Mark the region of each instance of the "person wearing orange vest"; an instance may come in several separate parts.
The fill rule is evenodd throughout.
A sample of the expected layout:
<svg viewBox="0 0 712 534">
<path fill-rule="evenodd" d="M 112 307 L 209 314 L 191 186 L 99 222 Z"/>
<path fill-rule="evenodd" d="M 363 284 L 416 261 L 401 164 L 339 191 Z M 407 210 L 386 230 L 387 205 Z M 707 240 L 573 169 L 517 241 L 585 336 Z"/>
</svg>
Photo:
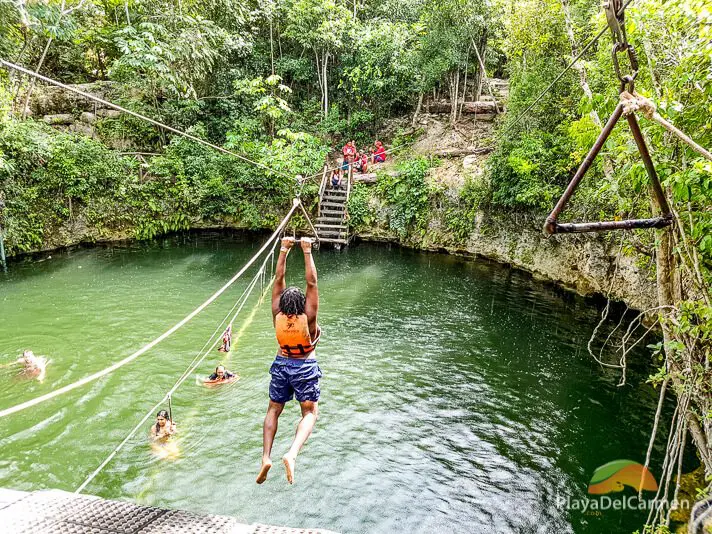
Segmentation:
<svg viewBox="0 0 712 534">
<path fill-rule="evenodd" d="M 306 282 L 306 294 L 296 287 L 285 287 L 286 259 L 295 242 L 294 237 L 283 238 L 277 265 L 272 296 L 272 315 L 279 347 L 277 356 L 270 369 L 271 379 L 269 390 L 269 403 L 263 429 L 263 452 L 261 468 L 256 483 L 263 484 L 272 465 L 271 451 L 278 424 L 278 419 L 284 408 L 285 403 L 295 397 L 300 404 L 302 417 L 298 425 L 295 437 L 289 450 L 283 457 L 288 483 L 293 483 L 297 455 L 311 433 L 318 418 L 318 402 L 320 395 L 319 380 L 322 374 L 315 357 L 315 348 L 320 338 L 321 332 L 317 319 L 319 301 L 316 269 L 312 255 L 312 239 L 301 238 L 301 247 L 304 254 Z"/>
</svg>

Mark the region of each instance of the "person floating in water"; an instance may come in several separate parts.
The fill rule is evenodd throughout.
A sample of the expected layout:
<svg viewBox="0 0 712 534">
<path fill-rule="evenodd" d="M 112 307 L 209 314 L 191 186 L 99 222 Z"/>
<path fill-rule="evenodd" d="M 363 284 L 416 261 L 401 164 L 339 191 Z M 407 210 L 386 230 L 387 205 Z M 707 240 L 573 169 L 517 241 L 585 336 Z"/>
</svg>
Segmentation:
<svg viewBox="0 0 712 534">
<path fill-rule="evenodd" d="M 156 422 L 151 428 L 151 437 L 154 442 L 165 442 L 169 438 L 176 433 L 177 428 L 176 423 L 171 420 L 167 410 L 161 410 L 157 413 Z"/>
<path fill-rule="evenodd" d="M 236 377 L 236 374 L 226 370 L 223 365 L 218 365 L 215 370 L 215 372 L 208 377 L 207 381 L 222 381 L 231 379 Z"/>
<path fill-rule="evenodd" d="M 21 373 L 28 377 L 35 378 L 41 381 L 44 379 L 46 372 L 46 367 L 48 362 L 46 358 L 35 356 L 32 350 L 24 350 L 23 354 L 24 355 L 11 364 L 7 364 L 1 367 L 7 367 L 7 366 L 20 364 L 24 367 Z"/>
<path fill-rule="evenodd" d="M 222 345 L 218 349 L 218 351 L 227 353 L 231 351 L 232 333 L 232 324 L 229 324 L 222 337 Z"/>
<path fill-rule="evenodd" d="M 295 437 L 289 450 L 283 457 L 288 483 L 293 483 L 297 455 L 311 433 L 318 418 L 318 402 L 320 395 L 319 379 L 323 375 L 315 358 L 315 349 L 321 334 L 317 319 L 319 301 L 317 283 L 317 272 L 312 256 L 312 239 L 301 238 L 301 246 L 304 254 L 307 289 L 306 294 L 296 287 L 285 287 L 286 258 L 295 242 L 294 238 L 283 238 L 278 260 L 272 297 L 273 321 L 279 346 L 278 354 L 270 369 L 271 381 L 269 388 L 269 402 L 263 430 L 263 452 L 261 468 L 256 481 L 260 485 L 266 480 L 268 472 L 272 466 L 271 455 L 273 442 L 278 426 L 278 419 L 286 404 L 294 395 L 300 404 L 302 417 L 298 425 Z"/>
</svg>

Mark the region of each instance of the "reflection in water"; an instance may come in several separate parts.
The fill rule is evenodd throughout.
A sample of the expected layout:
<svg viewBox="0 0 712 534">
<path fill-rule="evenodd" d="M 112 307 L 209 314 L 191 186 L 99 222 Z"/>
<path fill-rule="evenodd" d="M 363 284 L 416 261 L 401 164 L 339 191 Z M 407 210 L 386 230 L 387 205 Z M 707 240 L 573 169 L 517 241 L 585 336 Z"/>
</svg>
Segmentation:
<svg viewBox="0 0 712 534">
<path fill-rule="evenodd" d="M 632 511 L 612 511 L 597 518 L 557 508 L 556 496 L 582 498 L 595 467 L 617 458 L 643 459 L 657 394 L 644 381 L 651 368 L 645 348 L 631 355 L 627 387 L 617 387 L 619 375 L 592 363 L 584 348 L 599 314 L 593 303 L 541 284 L 516 271 L 489 263 L 360 244 L 343 253 L 323 250 L 316 255 L 321 297 L 320 322 L 325 332 L 317 353 L 323 376 L 319 423 L 299 458 L 295 486 L 287 486 L 281 464 L 276 464 L 264 486 L 254 484 L 261 454 L 261 427 L 267 403 L 268 372 L 276 347 L 268 301 L 255 309 L 256 294 L 235 323 L 232 352 L 214 355 L 173 395 L 173 411 L 181 426 L 173 461 L 167 462 L 150 453 L 145 433 L 138 433 L 86 490 L 97 495 L 175 508 L 232 515 L 249 522 L 318 527 L 347 532 L 628 532 L 639 528 L 644 516 Z M 0 362 L 12 361 L 27 346 L 52 357 L 52 369 L 44 383 L 14 383 L 1 376 L 0 407 L 7 407 L 72 382 L 126 356 L 183 317 L 230 277 L 261 245 L 262 236 L 186 235 L 153 243 L 57 253 L 51 261 L 18 263 L 0 281 Z M 173 384 L 245 288 L 247 277 L 186 327 L 130 365 L 104 379 L 27 412 L 0 420 L 0 486 L 22 489 L 59 488 L 73 491 Z M 290 403 L 282 416 L 272 456 L 279 458 L 288 449 L 299 415 L 298 405 Z M 240 375 L 239 382 L 208 389 L 201 384 L 219 362 Z M 302 283 L 302 262 L 291 257 L 287 283 Z M 655 473 L 660 452 L 656 450 L 651 470 Z"/>
</svg>

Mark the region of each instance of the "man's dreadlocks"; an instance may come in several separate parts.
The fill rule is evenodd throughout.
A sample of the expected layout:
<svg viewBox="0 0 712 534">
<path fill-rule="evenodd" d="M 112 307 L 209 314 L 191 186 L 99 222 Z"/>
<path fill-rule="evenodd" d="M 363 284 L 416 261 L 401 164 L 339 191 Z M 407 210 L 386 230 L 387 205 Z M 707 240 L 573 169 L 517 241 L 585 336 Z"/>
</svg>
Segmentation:
<svg viewBox="0 0 712 534">
<path fill-rule="evenodd" d="M 305 313 L 306 297 L 302 290 L 296 287 L 288 287 L 281 292 L 279 306 L 281 312 L 287 315 L 300 315 Z"/>
</svg>

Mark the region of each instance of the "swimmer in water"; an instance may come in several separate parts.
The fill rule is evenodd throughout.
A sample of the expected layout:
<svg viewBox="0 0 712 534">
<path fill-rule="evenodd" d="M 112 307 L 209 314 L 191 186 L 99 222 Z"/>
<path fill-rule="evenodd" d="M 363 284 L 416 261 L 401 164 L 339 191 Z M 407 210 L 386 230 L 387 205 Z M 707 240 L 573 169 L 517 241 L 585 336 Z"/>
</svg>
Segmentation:
<svg viewBox="0 0 712 534">
<path fill-rule="evenodd" d="M 218 365 L 215 370 L 215 372 L 208 377 L 207 381 L 222 381 L 230 379 L 236 377 L 236 374 L 226 370 L 223 365 Z"/>
<path fill-rule="evenodd" d="M 25 350 L 22 357 L 18 358 L 14 363 L 1 366 L 5 367 L 18 364 L 23 365 L 23 370 L 21 374 L 23 374 L 29 377 L 36 378 L 40 381 L 44 379 L 46 372 L 47 358 L 35 356 L 31 350 Z"/>
<path fill-rule="evenodd" d="M 168 411 L 164 410 L 160 410 L 157 414 L 156 418 L 156 422 L 151 428 L 151 438 L 155 441 L 167 441 L 169 437 L 176 433 L 176 423 L 170 420 Z"/>
<path fill-rule="evenodd" d="M 229 324 L 222 337 L 222 345 L 218 349 L 218 351 L 227 353 L 231 351 L 232 335 L 232 324 Z"/>
</svg>

